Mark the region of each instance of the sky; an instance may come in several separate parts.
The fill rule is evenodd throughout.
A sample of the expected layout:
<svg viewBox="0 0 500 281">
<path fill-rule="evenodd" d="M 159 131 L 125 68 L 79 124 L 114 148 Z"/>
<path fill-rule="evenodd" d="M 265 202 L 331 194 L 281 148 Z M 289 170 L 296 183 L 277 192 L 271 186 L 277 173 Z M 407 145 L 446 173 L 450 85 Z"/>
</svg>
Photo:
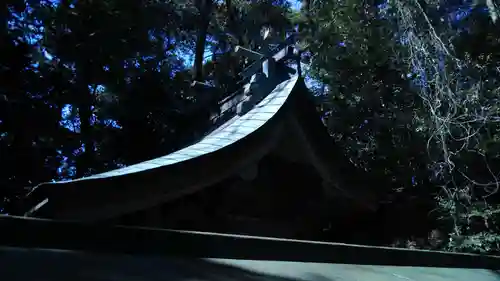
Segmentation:
<svg viewBox="0 0 500 281">
<path fill-rule="evenodd" d="M 294 0 L 290 0 L 288 1 L 291 5 L 292 9 L 296 10 L 300 10 L 301 6 L 301 1 Z"/>
</svg>

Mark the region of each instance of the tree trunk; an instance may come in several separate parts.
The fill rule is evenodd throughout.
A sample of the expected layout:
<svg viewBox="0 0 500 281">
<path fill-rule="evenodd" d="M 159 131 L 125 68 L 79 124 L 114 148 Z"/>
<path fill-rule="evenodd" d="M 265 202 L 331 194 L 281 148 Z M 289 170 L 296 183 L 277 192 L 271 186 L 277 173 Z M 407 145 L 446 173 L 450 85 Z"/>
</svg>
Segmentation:
<svg viewBox="0 0 500 281">
<path fill-rule="evenodd" d="M 200 20 L 198 30 L 197 40 L 195 49 L 194 72 L 194 80 L 199 81 L 203 81 L 203 62 L 205 50 L 206 41 L 211 17 L 212 5 L 213 5 L 212 0 L 198 0 L 197 3 L 198 9 L 200 13 Z"/>
<path fill-rule="evenodd" d="M 233 8 L 232 0 L 226 0 L 226 7 L 229 25 L 229 27 L 233 34 L 232 35 L 237 39 L 238 43 L 238 45 L 243 46 L 244 46 L 244 40 L 242 35 L 240 31 L 238 23 L 236 19 L 236 10 L 234 6 Z"/>
<path fill-rule="evenodd" d="M 302 0 L 301 5 L 302 3 L 301 9 L 305 12 L 307 17 L 309 17 L 310 7 L 310 0 Z"/>
<path fill-rule="evenodd" d="M 85 81 L 89 81 L 83 77 L 80 78 L 78 83 L 79 99 L 78 109 L 80 121 L 80 134 L 83 146 L 84 146 L 84 151 L 77 162 L 76 173 L 77 178 L 84 177 L 89 170 L 92 166 L 93 159 L 94 155 L 94 144 L 92 134 L 92 130 L 93 130 L 91 122 L 93 100 L 94 96 L 89 92 L 88 85 Z"/>
<path fill-rule="evenodd" d="M 305 16 L 305 23 L 300 24 L 303 26 L 299 26 L 299 31 L 303 31 L 305 29 L 311 29 L 311 31 L 311 32 L 315 31 L 313 30 L 312 29 L 314 26 L 312 19 L 311 10 L 311 0 L 302 0 L 301 4 L 301 10 L 302 12 Z"/>
</svg>

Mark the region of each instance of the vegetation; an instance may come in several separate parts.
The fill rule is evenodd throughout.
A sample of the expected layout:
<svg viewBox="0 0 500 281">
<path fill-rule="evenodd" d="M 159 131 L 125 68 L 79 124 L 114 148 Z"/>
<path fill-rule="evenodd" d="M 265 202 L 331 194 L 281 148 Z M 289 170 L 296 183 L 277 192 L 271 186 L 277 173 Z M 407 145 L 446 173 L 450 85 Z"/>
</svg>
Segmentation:
<svg viewBox="0 0 500 281">
<path fill-rule="evenodd" d="M 245 62 L 230 54 L 236 45 L 250 46 L 265 24 L 281 32 L 298 25 L 305 73 L 313 81 L 318 107 L 335 143 L 357 174 L 362 173 L 384 199 L 384 212 L 390 223 L 404 223 L 407 213 L 418 213 L 429 225 L 407 224 L 409 231 L 396 233 L 392 237 L 397 245 L 460 251 L 498 253 L 500 249 L 500 183 L 498 179 L 500 168 L 500 79 L 500 34 L 497 5 L 493 0 L 476 1 L 440 0 L 330 0 L 302 1 L 300 11 L 290 8 L 296 2 L 261 0 L 256 1 L 228 0 L 120 1 L 116 0 L 42 1 L 7 0 L 0 4 L 0 183 L 0 209 L 6 213 L 16 213 L 15 199 L 40 182 L 79 177 L 135 163 L 168 153 L 192 141 L 209 129 L 209 118 L 218 100 L 240 87 L 237 73 L 245 67 Z M 189 86 L 193 79 L 215 85 L 216 89 L 209 96 Z"/>
</svg>

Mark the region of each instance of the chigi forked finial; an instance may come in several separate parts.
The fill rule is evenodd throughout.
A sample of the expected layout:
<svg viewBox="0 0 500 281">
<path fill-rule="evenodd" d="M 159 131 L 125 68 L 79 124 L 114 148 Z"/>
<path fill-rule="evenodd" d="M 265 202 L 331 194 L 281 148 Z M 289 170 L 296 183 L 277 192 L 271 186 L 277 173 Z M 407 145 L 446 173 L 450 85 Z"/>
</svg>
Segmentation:
<svg viewBox="0 0 500 281">
<path fill-rule="evenodd" d="M 260 40 L 256 40 L 260 48 L 255 51 L 240 46 L 236 46 L 235 53 L 248 58 L 255 62 L 239 74 L 245 79 L 249 78 L 249 82 L 244 87 L 244 93 L 245 97 L 243 102 L 239 105 L 238 112 L 241 113 L 247 112 L 244 108 L 250 108 L 272 91 L 278 84 L 290 78 L 290 74 L 296 73 L 295 70 L 287 65 L 286 61 L 290 59 L 295 55 L 293 45 L 295 44 L 293 35 L 285 39 L 279 38 L 275 33 L 272 28 L 266 26 L 261 29 L 261 36 Z"/>
</svg>

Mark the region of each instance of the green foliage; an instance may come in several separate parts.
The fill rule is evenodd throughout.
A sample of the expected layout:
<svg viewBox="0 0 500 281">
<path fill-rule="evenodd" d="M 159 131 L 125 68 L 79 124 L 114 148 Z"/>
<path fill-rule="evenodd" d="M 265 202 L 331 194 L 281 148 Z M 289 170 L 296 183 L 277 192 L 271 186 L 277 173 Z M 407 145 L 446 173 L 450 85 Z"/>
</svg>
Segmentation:
<svg viewBox="0 0 500 281">
<path fill-rule="evenodd" d="M 317 29 L 307 40 L 312 56 L 311 75 L 326 84 L 325 91 L 322 95 L 322 109 L 326 115 L 326 122 L 335 141 L 343 150 L 347 160 L 353 164 L 358 173 L 366 174 L 366 178 L 380 183 L 377 191 L 390 203 L 398 198 L 412 198 L 417 195 L 430 197 L 431 193 L 426 187 L 428 182 L 426 167 L 420 163 L 426 162 L 425 136 L 419 133 L 420 124 L 416 118 L 422 109 L 421 101 L 417 99 L 411 81 L 407 76 L 405 67 L 394 54 L 400 47 L 393 40 L 394 34 L 389 20 L 379 18 L 377 9 L 367 4 L 343 3 L 332 1 L 317 2 L 312 8 L 312 18 Z"/>
<path fill-rule="evenodd" d="M 490 209 L 498 202 L 496 173 L 498 169 L 497 134 L 497 73 L 496 62 L 498 28 L 492 24 L 492 17 L 482 13 L 480 3 L 466 19 L 452 21 L 449 13 L 459 6 L 454 1 L 439 1 L 435 3 L 420 1 L 390 1 L 383 9 L 366 1 L 314 1 L 309 12 L 313 27 L 302 33 L 312 57 L 310 74 L 325 85 L 319 89 L 320 98 L 319 103 L 335 143 L 342 148 L 347 160 L 355 166 L 353 176 L 361 174 L 370 182 L 378 182 L 377 190 L 387 203 L 385 212 L 398 228 L 411 228 L 418 218 L 427 217 L 426 225 L 422 225 L 421 238 L 436 227 L 447 233 L 450 243 L 440 244 L 449 250 L 480 251 L 494 252 L 498 250 L 496 222 L 499 216 L 492 215 L 481 228 L 471 226 L 471 214 L 497 214 Z M 420 235 L 414 230 L 399 234 L 403 240 Z M 406 224 L 398 224 L 400 214 L 405 217 Z M 477 210 L 477 202 L 485 203 Z M 443 220 L 434 222 L 441 214 Z"/>
<path fill-rule="evenodd" d="M 421 73 L 425 73 L 428 83 L 425 87 L 421 87 L 419 93 L 420 98 L 425 101 L 425 113 L 429 138 L 428 151 L 432 152 L 430 159 L 431 169 L 435 176 L 433 183 L 441 188 L 438 197 L 438 210 L 443 214 L 448 223 L 442 226 L 451 235 L 447 249 L 490 252 L 499 250 L 495 235 L 498 231 L 496 224 L 498 216 L 489 217 L 484 223 L 477 223 L 477 214 L 487 215 L 498 202 L 498 182 L 496 173 L 498 166 L 497 150 L 498 128 L 496 118 L 498 103 L 496 92 L 498 91 L 496 62 L 498 29 L 481 7 L 477 6 L 464 20 L 457 24 L 457 30 L 450 24 L 449 19 L 443 16 L 443 11 L 440 7 L 422 6 L 417 2 L 413 5 L 396 1 L 394 5 L 399 12 L 401 33 L 408 37 L 409 63 Z M 418 38 L 413 35 L 418 33 Z"/>
</svg>

